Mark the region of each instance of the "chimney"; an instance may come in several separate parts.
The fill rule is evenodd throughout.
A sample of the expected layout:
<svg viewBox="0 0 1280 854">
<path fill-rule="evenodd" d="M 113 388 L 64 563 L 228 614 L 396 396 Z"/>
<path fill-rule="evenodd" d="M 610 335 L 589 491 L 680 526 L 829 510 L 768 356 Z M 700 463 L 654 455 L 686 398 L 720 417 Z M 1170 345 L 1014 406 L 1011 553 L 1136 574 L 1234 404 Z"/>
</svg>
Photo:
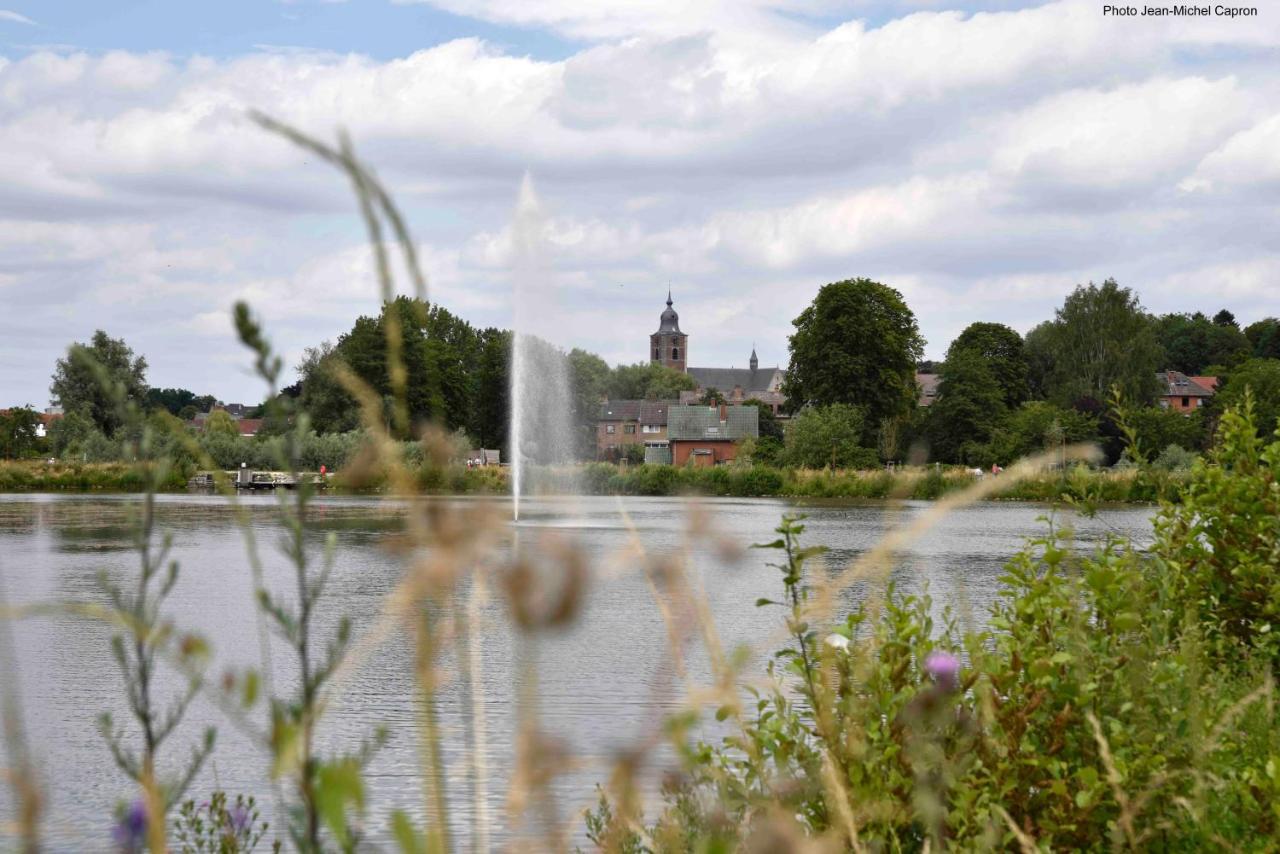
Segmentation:
<svg viewBox="0 0 1280 854">
<path fill-rule="evenodd" d="M 719 418 L 721 422 L 727 422 L 727 404 L 721 404 L 719 407 Z"/>
</svg>

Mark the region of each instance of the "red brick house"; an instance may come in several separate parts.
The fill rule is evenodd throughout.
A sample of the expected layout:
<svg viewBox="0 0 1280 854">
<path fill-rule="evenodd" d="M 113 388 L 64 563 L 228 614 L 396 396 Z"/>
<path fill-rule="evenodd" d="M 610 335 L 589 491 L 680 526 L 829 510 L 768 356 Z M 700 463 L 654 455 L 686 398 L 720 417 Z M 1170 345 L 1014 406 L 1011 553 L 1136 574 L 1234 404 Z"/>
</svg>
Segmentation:
<svg viewBox="0 0 1280 854">
<path fill-rule="evenodd" d="M 668 442 L 668 412 L 677 402 L 670 400 L 616 400 L 602 402 L 597 422 L 597 459 L 615 460 L 628 445 L 639 445 L 649 449 L 666 449 Z"/>
<path fill-rule="evenodd" d="M 1205 406 L 1215 393 L 1218 382 L 1217 377 L 1189 376 L 1177 371 L 1167 371 L 1156 374 L 1160 387 L 1159 405 L 1164 408 L 1185 413 L 1189 413 Z"/>
<path fill-rule="evenodd" d="M 709 467 L 734 460 L 741 440 L 759 437 L 759 409 L 754 406 L 727 406 L 712 407 L 697 405 L 680 405 L 671 408 L 668 423 L 668 433 L 672 465 L 692 464 L 697 467 Z"/>
</svg>

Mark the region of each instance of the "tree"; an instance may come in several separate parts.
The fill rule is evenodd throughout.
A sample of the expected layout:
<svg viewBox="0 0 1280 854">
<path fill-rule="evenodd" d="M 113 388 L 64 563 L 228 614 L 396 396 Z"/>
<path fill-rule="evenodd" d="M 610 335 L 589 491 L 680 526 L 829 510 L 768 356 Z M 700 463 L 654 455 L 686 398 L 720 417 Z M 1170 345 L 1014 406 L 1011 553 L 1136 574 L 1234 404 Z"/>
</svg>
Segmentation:
<svg viewBox="0 0 1280 854">
<path fill-rule="evenodd" d="M 1251 345 L 1253 357 L 1264 358 L 1280 359 L 1280 319 L 1269 317 L 1249 325 L 1243 332 Z"/>
<path fill-rule="evenodd" d="M 1217 326 L 1234 328 L 1238 330 L 1238 324 L 1233 313 L 1228 310 L 1223 308 L 1214 315 L 1212 321 Z"/>
<path fill-rule="evenodd" d="M 717 389 L 713 387 L 708 387 L 703 393 L 698 402 L 704 406 L 719 406 L 727 403 L 725 396 Z"/>
<path fill-rule="evenodd" d="M 204 433 L 218 435 L 225 435 L 235 437 L 239 436 L 239 429 L 235 421 L 226 410 L 218 409 L 211 413 L 204 423 Z"/>
<path fill-rule="evenodd" d="M 511 349 L 511 334 L 507 331 L 488 327 L 479 334 L 479 354 L 476 376 L 476 394 L 472 409 L 470 431 L 483 448 L 495 448 L 503 450 L 503 459 L 510 459 L 507 453 L 507 437 L 509 426 L 509 372 Z"/>
<path fill-rule="evenodd" d="M 571 392 L 574 406 L 573 423 L 577 434 L 576 455 L 583 459 L 594 459 L 596 452 L 596 428 L 601 403 L 607 396 L 611 369 L 603 359 L 589 352 L 576 348 L 568 354 Z"/>
<path fill-rule="evenodd" d="M 754 406 L 759 410 L 758 431 L 759 437 L 780 440 L 784 439 L 784 431 L 773 411 L 772 407 L 757 398 L 749 398 L 743 402 L 742 406 Z"/>
<path fill-rule="evenodd" d="M 929 407 L 929 434 L 932 459 L 948 462 L 972 462 L 975 448 L 989 442 L 1005 416 L 1004 390 L 985 360 L 978 351 L 963 349 L 949 357 L 940 372 L 937 400 Z"/>
<path fill-rule="evenodd" d="M 211 395 L 198 396 L 193 392 L 187 389 L 175 388 L 149 388 L 145 394 L 146 405 L 149 410 L 163 410 L 175 415 L 180 415 L 183 410 L 189 407 L 198 412 L 209 412 L 216 403 L 216 399 Z"/>
<path fill-rule="evenodd" d="M 1028 385 L 1030 398 L 1034 400 L 1045 400 L 1049 395 L 1054 365 L 1053 340 L 1055 331 L 1053 321 L 1045 321 L 1028 332 L 1024 339 L 1024 353 L 1028 366 Z"/>
<path fill-rule="evenodd" d="M 354 399 L 342 385 L 339 379 L 339 367 L 345 362 L 330 342 L 325 341 L 316 347 L 306 348 L 302 360 L 296 368 L 301 381 L 300 409 L 308 414 L 312 425 L 318 433 L 343 433 L 359 426 L 359 411 Z"/>
<path fill-rule="evenodd" d="M 677 399 L 682 391 L 694 391 L 697 386 L 693 378 L 687 374 L 656 363 L 639 363 L 631 365 L 621 365 L 615 368 L 610 381 L 609 396 L 611 400 L 642 399 L 652 400 L 669 399 Z"/>
<path fill-rule="evenodd" d="M 1098 419 L 1073 409 L 1061 407 L 1045 401 L 1030 401 L 1012 411 L 994 434 L 991 445 L 996 461 L 1007 464 L 1020 458 L 1078 443 L 1096 441 L 1098 437 Z"/>
<path fill-rule="evenodd" d="M 36 451 L 39 443 L 38 428 L 41 422 L 39 414 L 32 407 L 16 407 L 5 411 L 0 411 L 0 458 L 17 459 L 29 456 Z"/>
<path fill-rule="evenodd" d="M 869 468 L 877 465 L 878 457 L 875 451 L 860 444 L 865 428 L 866 415 L 861 408 L 850 404 L 837 403 L 822 407 L 806 407 L 793 418 L 786 431 L 784 458 L 788 465 L 806 468 L 822 468 L 828 466 L 839 468 Z"/>
<path fill-rule="evenodd" d="M 1001 388 L 1005 405 L 1010 408 L 1015 408 L 1028 398 L 1030 392 L 1028 379 L 1029 369 L 1022 337 L 1014 330 L 1002 324 L 989 322 L 976 322 L 968 326 L 951 344 L 947 353 L 948 361 L 963 351 L 973 352 L 983 359 Z"/>
<path fill-rule="evenodd" d="M 1214 411 L 1221 412 L 1241 405 L 1247 389 L 1251 392 L 1254 404 L 1255 422 L 1262 437 L 1270 437 L 1275 433 L 1280 419 L 1280 360 L 1254 358 L 1233 369 L 1225 383 L 1212 400 Z"/>
<path fill-rule="evenodd" d="M 861 278 L 824 285 L 812 303 L 793 322 L 796 331 L 789 337 L 790 365 L 782 388 L 793 412 L 807 405 L 824 406 L 839 403 L 861 406 L 864 412 L 863 428 L 869 435 L 884 419 L 907 415 L 917 404 L 916 365 L 925 347 L 914 316 L 897 290 L 869 279 Z"/>
<path fill-rule="evenodd" d="M 88 345 L 73 342 L 66 358 L 57 360 L 50 389 L 53 399 L 67 413 L 80 413 L 90 419 L 104 435 L 111 437 L 124 421 L 117 402 L 117 392 L 120 402 L 144 405 L 147 388 L 145 378 L 147 365 L 144 357 L 136 356 L 122 339 L 111 339 L 103 330 L 97 330 Z"/>
<path fill-rule="evenodd" d="M 1130 288 L 1122 288 L 1111 278 L 1099 286 L 1092 283 L 1078 287 L 1068 296 L 1036 343 L 1050 364 L 1046 385 L 1047 397 L 1065 406 L 1084 399 L 1102 401 L 1110 399 L 1112 387 L 1119 386 L 1126 400 L 1142 403 L 1152 402 L 1158 390 L 1156 376 L 1163 353 L 1156 338 L 1154 321 L 1143 309 L 1136 294 Z"/>
<path fill-rule="evenodd" d="M 1217 323 L 1217 317 L 1212 321 L 1201 312 L 1191 314 L 1167 314 L 1158 319 L 1156 326 L 1157 337 L 1164 351 L 1163 367 L 1192 375 L 1201 375 L 1210 365 L 1233 365 L 1248 358 L 1251 349 L 1248 339 L 1234 324 Z"/>
</svg>

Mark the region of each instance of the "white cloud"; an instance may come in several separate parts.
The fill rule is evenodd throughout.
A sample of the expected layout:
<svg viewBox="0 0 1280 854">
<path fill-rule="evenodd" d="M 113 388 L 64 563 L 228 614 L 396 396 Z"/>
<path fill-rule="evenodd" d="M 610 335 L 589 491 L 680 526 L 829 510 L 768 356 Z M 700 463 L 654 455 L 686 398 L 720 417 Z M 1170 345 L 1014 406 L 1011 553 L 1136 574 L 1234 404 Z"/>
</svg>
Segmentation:
<svg viewBox="0 0 1280 854">
<path fill-rule="evenodd" d="M 790 322 L 824 282 L 864 274 L 899 286 L 915 309 L 935 356 L 970 319 L 998 320 L 1029 329 L 1077 282 L 1114 275 L 1159 310 L 1213 309 L 1228 298 L 1242 320 L 1259 311 L 1280 250 L 1266 224 L 1277 214 L 1280 72 L 1257 59 L 1280 43 L 1276 27 L 1123 26 L 1102 18 L 1092 0 L 988 4 L 994 11 L 967 15 L 916 2 L 714 2 L 666 8 L 647 3 L 486 0 L 465 13 L 499 23 L 548 28 L 591 41 L 560 62 L 510 55 L 477 39 L 460 39 L 389 61 L 308 51 L 263 51 L 224 60 L 159 53 L 43 51 L 0 60 L 0 283 L 8 310 L 0 318 L 0 391 L 39 403 L 55 355 L 100 325 L 147 353 L 155 382 L 250 398 L 257 388 L 229 366 L 241 357 L 226 331 L 232 301 L 250 299 L 287 354 L 341 333 L 376 301 L 368 251 L 341 175 L 245 119 L 255 107 L 326 138 L 343 126 L 403 204 L 415 231 L 435 298 L 481 326 L 511 323 L 511 215 L 519 178 L 528 168 L 537 178 L 547 216 L 548 334 L 616 361 L 641 359 L 669 279 L 698 363 L 741 363 L 754 340 L 764 361 L 783 361 Z M 881 27 L 856 20 L 820 28 L 811 16 L 851 15 L 850 9 L 899 14 Z"/>
<path fill-rule="evenodd" d="M 35 21 L 19 13 L 10 10 L 0 9 L 0 21 L 6 21 L 34 26 L 37 25 Z"/>
</svg>

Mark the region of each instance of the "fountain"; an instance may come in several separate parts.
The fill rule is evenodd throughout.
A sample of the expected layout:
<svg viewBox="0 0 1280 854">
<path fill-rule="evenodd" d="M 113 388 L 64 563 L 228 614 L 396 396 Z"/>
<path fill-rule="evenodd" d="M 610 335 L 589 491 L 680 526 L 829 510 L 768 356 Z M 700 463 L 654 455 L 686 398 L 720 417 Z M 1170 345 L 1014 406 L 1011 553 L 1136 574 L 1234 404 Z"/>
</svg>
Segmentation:
<svg viewBox="0 0 1280 854">
<path fill-rule="evenodd" d="M 572 423 L 573 400 L 570 388 L 568 363 L 565 354 L 535 333 L 557 335 L 551 326 L 561 315 L 545 262 L 546 221 L 530 177 L 526 172 L 520 188 L 512 230 L 513 250 L 514 316 L 510 378 L 509 454 L 511 459 L 513 519 L 519 521 L 521 496 L 534 492 L 539 475 L 553 466 L 572 463 L 574 447 Z"/>
</svg>

